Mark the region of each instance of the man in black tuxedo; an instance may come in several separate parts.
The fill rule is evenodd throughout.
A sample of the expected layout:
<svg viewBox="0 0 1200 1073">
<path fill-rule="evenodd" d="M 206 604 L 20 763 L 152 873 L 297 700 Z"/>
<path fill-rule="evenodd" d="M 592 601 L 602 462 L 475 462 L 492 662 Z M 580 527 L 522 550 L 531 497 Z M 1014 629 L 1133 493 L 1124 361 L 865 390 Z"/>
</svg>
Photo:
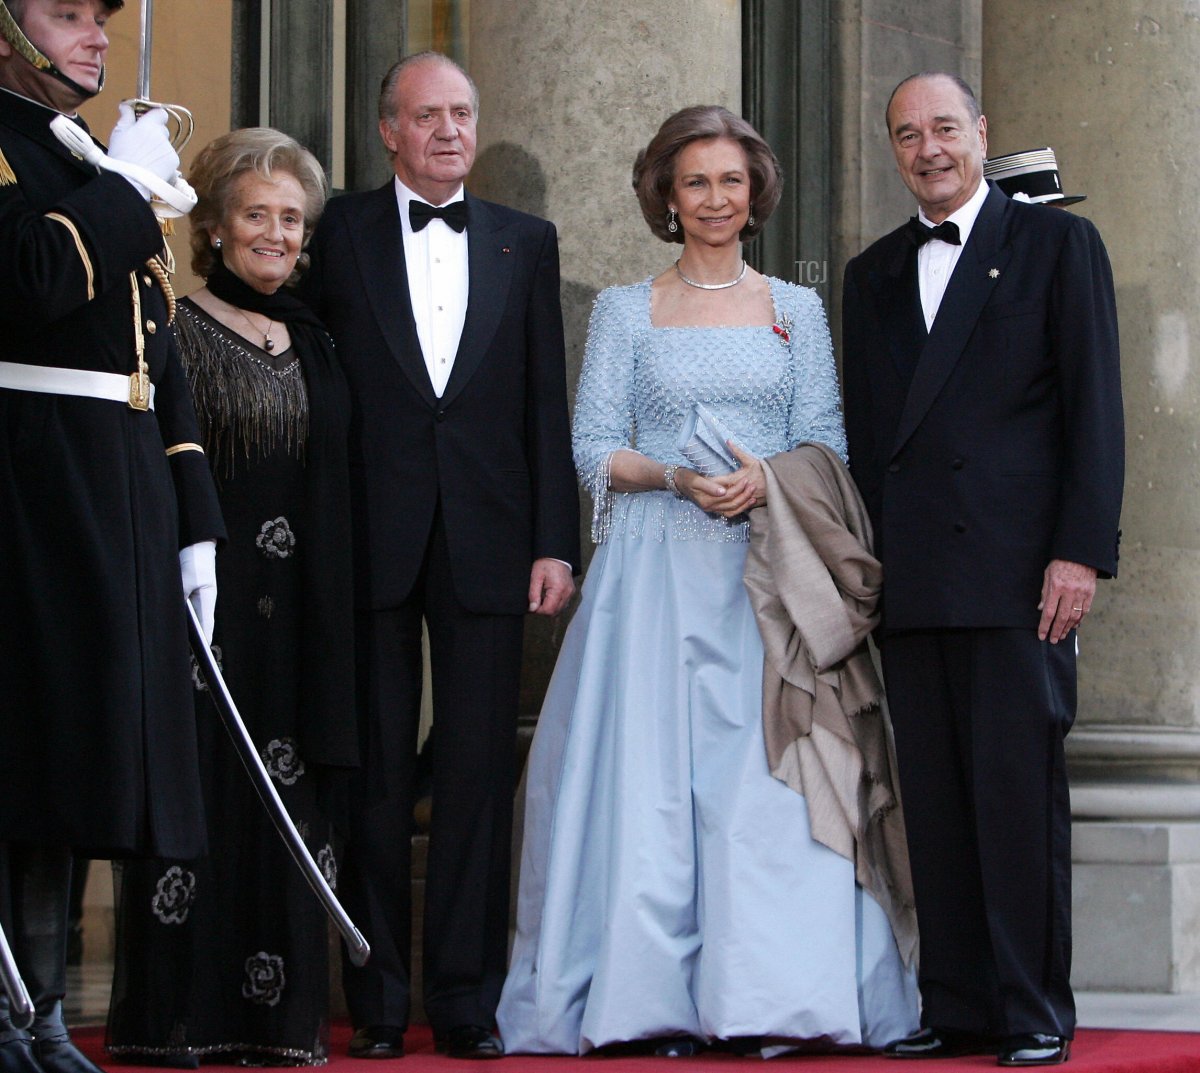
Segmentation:
<svg viewBox="0 0 1200 1073">
<path fill-rule="evenodd" d="M 410 844 L 422 669 L 421 627 L 429 627 L 436 734 L 423 953 L 425 1007 L 440 1047 L 456 1057 L 499 1057 L 504 1049 L 494 1034 L 494 1014 L 506 968 L 515 740 L 524 612 L 557 615 L 574 592 L 573 571 L 580 562 L 577 489 L 570 451 L 556 230 L 548 222 L 473 197 L 462 188 L 475 155 L 478 91 L 464 71 L 443 55 L 427 52 L 402 60 L 383 79 L 379 128 L 397 177 L 380 189 L 333 200 L 314 235 L 306 292 L 334 337 L 355 398 L 351 472 L 356 538 L 357 621 L 366 769 L 354 799 L 340 892 L 374 951 L 367 967 L 343 966 L 346 995 L 355 1028 L 350 1055 L 383 1058 L 400 1056 L 409 1012 Z"/>
<path fill-rule="evenodd" d="M 914 75 L 897 86 L 887 109 L 888 131 L 900 175 L 919 203 L 919 216 L 873 244 L 846 267 L 843 304 L 844 384 L 851 467 L 870 511 L 885 575 L 881 651 L 896 740 L 921 934 L 922 1031 L 886 1049 L 895 1058 L 998 1052 L 1000 1065 L 1040 1065 L 1066 1061 L 1075 1024 L 1070 982 L 1070 813 L 1063 744 L 1075 714 L 1076 631 L 1091 605 L 1097 576 L 1115 575 L 1123 473 L 1123 427 L 1115 301 L 1108 257 L 1092 223 L 1056 208 L 1014 202 L 982 180 L 987 125 L 972 91 L 956 75 Z"/>
</svg>

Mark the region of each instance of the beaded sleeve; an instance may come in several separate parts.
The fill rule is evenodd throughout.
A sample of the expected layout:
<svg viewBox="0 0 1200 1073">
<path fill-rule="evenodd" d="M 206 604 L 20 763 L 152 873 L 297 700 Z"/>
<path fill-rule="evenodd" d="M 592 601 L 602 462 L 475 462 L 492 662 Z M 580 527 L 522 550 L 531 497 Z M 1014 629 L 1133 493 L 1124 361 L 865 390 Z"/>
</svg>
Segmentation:
<svg viewBox="0 0 1200 1073">
<path fill-rule="evenodd" d="M 785 292 L 791 322 L 790 342 L 795 370 L 787 433 L 788 450 L 804 442 L 819 442 L 829 447 L 845 462 L 848 457 L 836 368 L 829 329 L 823 305 L 818 294 L 809 288 L 788 286 Z"/>
<path fill-rule="evenodd" d="M 619 302 L 619 288 L 608 288 L 597 297 L 589 324 L 582 371 L 577 393 L 573 429 L 573 447 L 576 469 L 581 481 L 593 500 L 592 539 L 600 544 L 607 538 L 612 516 L 613 494 L 609 486 L 612 453 L 633 446 L 635 421 L 633 325 Z"/>
</svg>

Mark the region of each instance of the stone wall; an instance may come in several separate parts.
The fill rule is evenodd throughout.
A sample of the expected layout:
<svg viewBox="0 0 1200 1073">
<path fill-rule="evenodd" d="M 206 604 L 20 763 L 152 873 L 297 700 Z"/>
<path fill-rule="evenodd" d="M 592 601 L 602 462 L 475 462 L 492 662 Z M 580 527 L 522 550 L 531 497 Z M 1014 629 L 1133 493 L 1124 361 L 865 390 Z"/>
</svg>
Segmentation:
<svg viewBox="0 0 1200 1073">
<path fill-rule="evenodd" d="M 481 91 L 479 156 L 469 184 L 476 194 L 549 218 L 559 229 L 569 388 L 572 396 L 578 379 L 589 314 L 596 294 L 607 285 L 632 282 L 663 270 L 678 253 L 649 234 L 630 184 L 633 159 L 669 114 L 690 104 L 715 103 L 739 110 L 741 75 L 740 7 L 736 0 L 666 0 L 650 5 L 632 0 L 572 5 L 569 17 L 555 0 L 530 0 L 521 4 L 472 4 L 470 28 L 470 69 Z M 537 618 L 527 623 L 522 712 L 536 716 L 568 616 L 552 622 Z M 591 556 L 586 500 L 581 521 L 585 561 Z"/>
</svg>

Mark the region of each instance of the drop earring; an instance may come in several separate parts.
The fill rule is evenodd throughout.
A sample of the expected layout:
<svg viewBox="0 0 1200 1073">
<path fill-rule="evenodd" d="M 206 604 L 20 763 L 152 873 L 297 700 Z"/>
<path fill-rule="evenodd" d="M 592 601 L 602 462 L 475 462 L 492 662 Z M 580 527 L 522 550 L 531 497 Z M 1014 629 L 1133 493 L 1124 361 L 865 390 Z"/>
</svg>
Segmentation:
<svg viewBox="0 0 1200 1073">
<path fill-rule="evenodd" d="M 213 246 L 215 250 L 219 251 L 223 248 L 223 243 L 222 238 L 218 237 L 214 239 Z"/>
<path fill-rule="evenodd" d="M 748 222 L 747 226 L 751 227 L 755 226 L 756 221 L 754 216 L 753 211 L 751 211 L 748 218 Z"/>
<path fill-rule="evenodd" d="M 676 211 L 672 207 L 669 211 L 667 230 L 673 234 L 678 232 L 679 228 L 676 217 Z"/>
</svg>

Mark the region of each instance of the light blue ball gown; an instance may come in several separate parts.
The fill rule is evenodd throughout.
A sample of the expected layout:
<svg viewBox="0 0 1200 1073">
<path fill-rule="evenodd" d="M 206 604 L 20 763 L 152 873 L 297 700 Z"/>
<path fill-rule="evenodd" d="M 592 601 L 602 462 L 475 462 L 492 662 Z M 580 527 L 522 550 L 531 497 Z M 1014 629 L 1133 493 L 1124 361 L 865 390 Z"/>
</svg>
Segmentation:
<svg viewBox="0 0 1200 1073">
<path fill-rule="evenodd" d="M 705 1039 L 760 1036 L 878 1046 L 917 1027 L 916 976 L 902 963 L 884 911 L 855 882 L 853 863 L 811 839 L 805 800 L 768 773 L 761 720 L 762 645 L 742 579 L 749 523 L 710 516 L 668 492 L 612 493 L 607 487 L 611 452 L 631 447 L 656 460 L 684 464 L 675 441 L 686 411 L 701 401 L 757 456 L 769 456 L 808 441 L 820 441 L 846 457 L 836 374 L 823 307 L 814 291 L 771 279 L 777 327 L 655 328 L 650 321 L 650 281 L 604 290 L 593 309 L 574 422 L 575 464 L 597 507 L 592 532 L 599 543 L 546 696 L 529 761 L 515 946 L 497 1017 L 508 1053 L 583 1053 L 608 1043 L 683 1034 Z"/>
</svg>

